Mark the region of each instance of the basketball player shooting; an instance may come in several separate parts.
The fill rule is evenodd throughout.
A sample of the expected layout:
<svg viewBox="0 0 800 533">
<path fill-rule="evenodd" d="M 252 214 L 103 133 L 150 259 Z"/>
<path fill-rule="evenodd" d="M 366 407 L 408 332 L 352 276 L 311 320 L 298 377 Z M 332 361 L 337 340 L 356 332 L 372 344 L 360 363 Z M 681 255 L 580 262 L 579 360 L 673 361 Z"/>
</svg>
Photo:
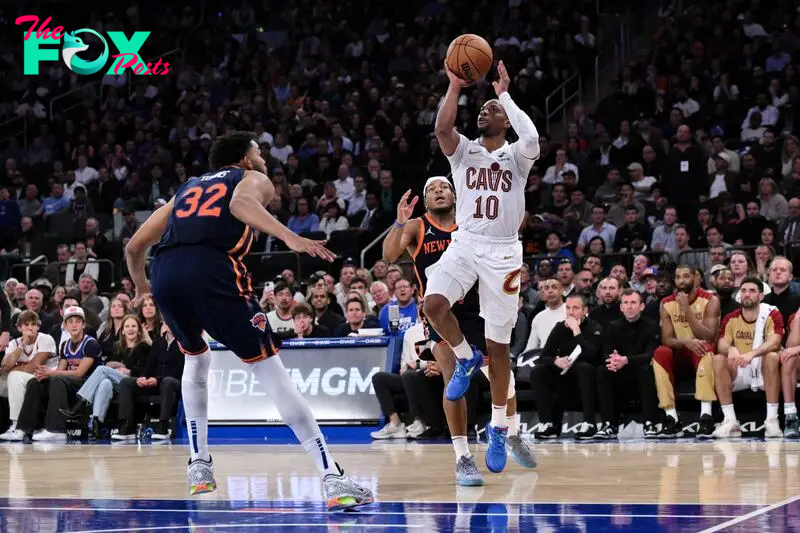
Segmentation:
<svg viewBox="0 0 800 533">
<path fill-rule="evenodd" d="M 452 234 L 452 241 L 440 260 L 426 270 L 428 282 L 423 311 L 435 330 L 452 348 L 456 357 L 455 371 L 445 390 L 447 399 L 453 402 L 463 397 L 469 386 L 472 375 L 482 364 L 483 354 L 468 344 L 452 311 L 453 305 L 463 298 L 475 283 L 479 282 L 480 317 L 484 318 L 492 401 L 492 418 L 486 429 L 488 444 L 485 457 L 487 469 L 500 473 L 506 465 L 506 440 L 508 428 L 506 410 L 510 371 L 509 344 L 517 316 L 519 281 L 522 263 L 522 247 L 517 233 L 524 216 L 524 189 L 531 166 L 539 155 L 539 136 L 533 121 L 514 103 L 508 92 L 510 78 L 502 60 L 497 67 L 499 79 L 493 83 L 497 98 L 488 101 L 481 107 L 477 122 L 479 138 L 472 141 L 455 131 L 459 93 L 467 83 L 445 65 L 450 84 L 436 119 L 435 132 L 443 152 L 449 160 L 456 192 L 456 221 L 459 229 Z M 520 140 L 509 145 L 506 138 L 509 127 L 514 128 Z"/>
</svg>

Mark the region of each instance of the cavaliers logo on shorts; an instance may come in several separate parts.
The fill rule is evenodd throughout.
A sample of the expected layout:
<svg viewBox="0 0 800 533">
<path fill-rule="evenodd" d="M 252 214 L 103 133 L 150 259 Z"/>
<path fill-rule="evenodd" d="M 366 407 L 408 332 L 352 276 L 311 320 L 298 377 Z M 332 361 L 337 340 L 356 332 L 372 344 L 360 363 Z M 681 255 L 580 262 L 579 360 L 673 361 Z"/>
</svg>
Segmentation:
<svg viewBox="0 0 800 533">
<path fill-rule="evenodd" d="M 266 332 L 267 320 L 266 315 L 262 312 L 258 312 L 252 317 L 250 321 L 252 326 L 262 332 Z"/>
</svg>

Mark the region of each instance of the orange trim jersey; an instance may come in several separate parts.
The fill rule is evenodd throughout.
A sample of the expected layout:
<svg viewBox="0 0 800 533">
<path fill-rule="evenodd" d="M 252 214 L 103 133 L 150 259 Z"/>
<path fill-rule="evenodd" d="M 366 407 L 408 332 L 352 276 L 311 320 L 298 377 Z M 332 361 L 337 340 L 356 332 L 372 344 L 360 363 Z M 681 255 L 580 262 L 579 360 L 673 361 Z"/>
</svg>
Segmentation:
<svg viewBox="0 0 800 533">
<path fill-rule="evenodd" d="M 691 339 L 696 337 L 692 331 L 687 317 L 683 315 L 680 306 L 676 300 L 676 293 L 666 297 L 662 302 L 664 308 L 671 320 L 675 334 L 677 339 Z M 703 320 L 706 308 L 713 295 L 711 292 L 701 289 L 696 289 L 696 298 L 690 304 L 690 308 L 698 320 Z"/>
<path fill-rule="evenodd" d="M 720 328 L 720 339 L 724 338 L 741 353 L 746 353 L 752 350 L 754 338 L 756 321 L 748 322 L 743 315 L 742 309 L 738 309 L 723 317 Z M 764 328 L 764 339 L 774 334 L 779 334 L 782 338 L 785 333 L 782 317 L 778 309 L 772 310 L 767 318 Z"/>
<path fill-rule="evenodd" d="M 427 214 L 420 218 L 420 228 L 417 240 L 417 247 L 412 255 L 415 272 L 418 282 L 420 294 L 424 296 L 427 283 L 426 269 L 439 261 L 445 251 L 449 247 L 452 237 L 452 232 L 457 230 L 458 226 L 454 224 L 447 229 L 436 224 Z M 479 313 L 478 286 L 477 282 L 465 296 L 460 307 L 462 311 Z"/>
</svg>

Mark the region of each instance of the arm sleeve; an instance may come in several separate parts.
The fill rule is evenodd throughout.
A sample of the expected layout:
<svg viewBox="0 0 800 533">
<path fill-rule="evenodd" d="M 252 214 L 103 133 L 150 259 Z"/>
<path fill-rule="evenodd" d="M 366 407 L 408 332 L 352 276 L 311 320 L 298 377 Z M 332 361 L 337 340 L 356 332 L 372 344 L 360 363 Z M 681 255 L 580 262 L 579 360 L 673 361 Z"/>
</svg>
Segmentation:
<svg viewBox="0 0 800 533">
<path fill-rule="evenodd" d="M 507 91 L 499 95 L 499 100 L 503 106 L 511 124 L 519 139 L 514 145 L 514 149 L 515 153 L 529 160 L 528 169 L 533 161 L 537 159 L 540 153 L 539 142 L 539 135 L 534 123 L 530 117 L 518 107 Z"/>
</svg>

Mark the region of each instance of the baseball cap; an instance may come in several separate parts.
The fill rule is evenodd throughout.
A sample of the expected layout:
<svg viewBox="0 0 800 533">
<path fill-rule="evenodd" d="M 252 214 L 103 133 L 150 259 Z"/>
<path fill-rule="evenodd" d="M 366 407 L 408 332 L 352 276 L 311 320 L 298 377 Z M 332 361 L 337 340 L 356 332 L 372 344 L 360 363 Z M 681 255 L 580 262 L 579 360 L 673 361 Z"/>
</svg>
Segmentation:
<svg viewBox="0 0 800 533">
<path fill-rule="evenodd" d="M 643 170 L 643 166 L 639 163 L 636 162 L 629 164 L 627 168 L 630 172 L 630 170 L 638 170 L 642 171 Z"/>
<path fill-rule="evenodd" d="M 720 152 L 714 157 L 724 160 L 725 162 L 729 163 L 731 162 L 731 158 L 728 154 L 724 152 Z"/>
<path fill-rule="evenodd" d="M 645 269 L 644 269 L 640 277 L 642 279 L 646 278 L 647 277 L 657 277 L 658 273 L 658 268 L 656 267 L 649 267 Z"/>
<path fill-rule="evenodd" d="M 54 289 L 52 284 L 48 279 L 44 278 L 38 278 L 31 284 L 31 288 L 38 288 L 43 287 L 48 289 L 50 290 Z"/>
<path fill-rule="evenodd" d="M 74 317 L 76 316 L 80 318 L 85 321 L 85 315 L 84 311 L 81 307 L 77 306 L 69 306 L 64 312 L 63 319 L 65 323 L 70 317 Z"/>
<path fill-rule="evenodd" d="M 723 271 L 730 270 L 728 266 L 721 264 L 717 264 L 719 265 L 714 265 L 710 270 L 710 274 L 711 276 L 715 276 L 719 273 Z"/>
</svg>

